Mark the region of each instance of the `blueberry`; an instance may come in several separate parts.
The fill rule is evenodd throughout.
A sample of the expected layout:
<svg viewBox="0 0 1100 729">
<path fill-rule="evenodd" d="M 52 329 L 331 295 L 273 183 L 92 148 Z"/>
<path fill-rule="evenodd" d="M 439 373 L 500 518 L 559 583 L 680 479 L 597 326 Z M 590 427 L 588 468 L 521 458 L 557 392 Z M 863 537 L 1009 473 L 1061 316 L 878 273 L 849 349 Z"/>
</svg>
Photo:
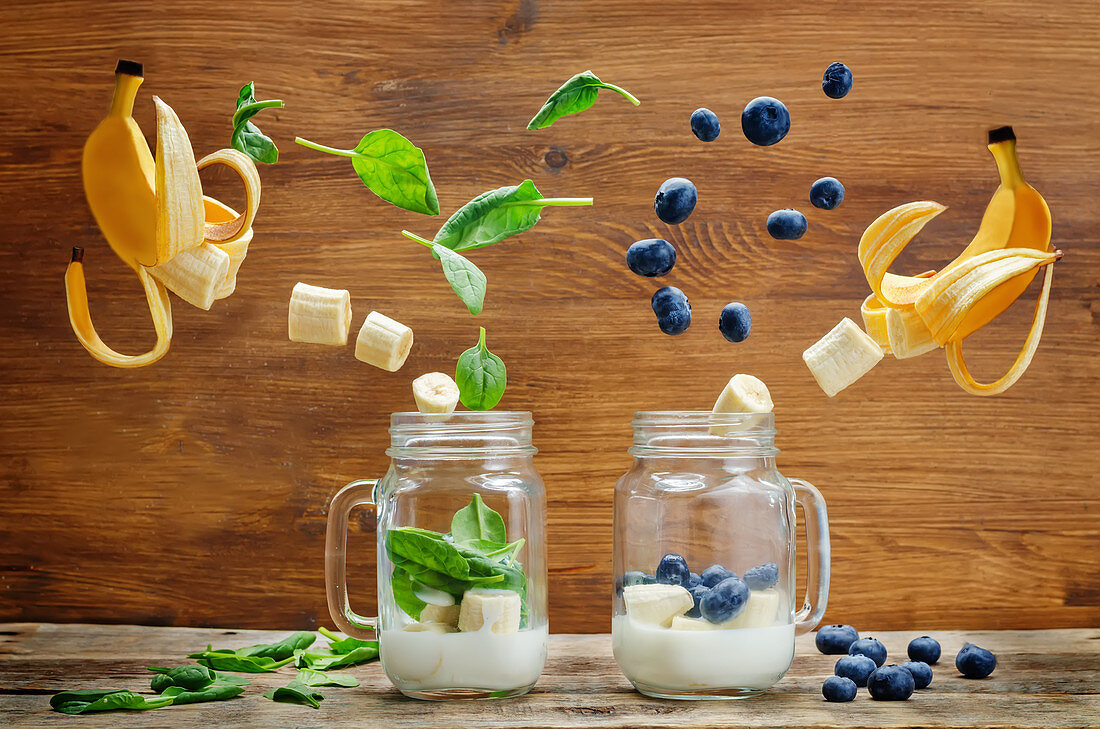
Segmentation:
<svg viewBox="0 0 1100 729">
<path fill-rule="evenodd" d="M 915 683 L 913 675 L 903 667 L 895 665 L 879 667 L 868 677 L 867 688 L 873 700 L 903 701 L 908 699 L 914 691 Z"/>
<path fill-rule="evenodd" d="M 736 573 L 733 572 L 720 565 L 715 564 L 707 568 L 701 573 L 702 582 L 703 586 L 712 587 L 730 577 L 737 577 Z"/>
<path fill-rule="evenodd" d="M 694 602 L 693 606 L 686 614 L 688 617 L 697 618 L 701 617 L 700 607 L 700 603 L 702 599 L 711 589 L 701 584 L 692 587 L 688 589 L 693 598 Z"/>
<path fill-rule="evenodd" d="M 687 330 L 691 322 L 691 306 L 685 294 L 678 287 L 666 286 L 655 292 L 651 300 L 651 307 L 656 315 L 660 329 L 666 334 L 673 335 L 681 334 Z"/>
<path fill-rule="evenodd" d="M 662 557 L 656 571 L 657 582 L 661 584 L 677 585 L 685 586 L 689 579 L 690 573 L 685 558 L 678 554 L 670 553 Z"/>
<path fill-rule="evenodd" d="M 666 180 L 660 187 L 655 197 L 654 208 L 659 219 L 668 224 L 679 224 L 686 220 L 691 214 L 697 202 L 697 190 L 692 182 L 684 178 L 674 177 Z"/>
<path fill-rule="evenodd" d="M 793 209 L 781 209 L 773 212 L 768 216 L 766 224 L 768 233 L 775 239 L 784 240 L 796 240 L 801 238 L 807 230 L 807 220 L 801 212 Z"/>
<path fill-rule="evenodd" d="M 702 585 L 702 580 L 701 576 L 697 573 L 689 572 L 689 577 L 687 582 L 683 585 L 689 589 Z"/>
<path fill-rule="evenodd" d="M 815 181 L 810 188 L 809 198 L 814 207 L 827 210 L 836 209 L 842 202 L 845 195 L 845 189 L 840 181 L 832 177 L 824 177 Z"/>
<path fill-rule="evenodd" d="M 820 627 L 815 636 L 815 645 L 821 653 L 829 655 L 847 654 L 851 645 L 860 637 L 853 626 L 841 624 L 835 624 Z"/>
<path fill-rule="evenodd" d="M 834 99 L 843 98 L 851 89 L 853 82 L 852 71 L 842 62 L 833 62 L 826 69 L 822 78 L 822 89 L 827 96 Z"/>
<path fill-rule="evenodd" d="M 822 694 L 827 701 L 834 702 L 847 702 L 851 701 L 855 698 L 857 691 L 857 685 L 851 679 L 837 676 L 831 676 L 825 680 L 822 686 Z"/>
<path fill-rule="evenodd" d="M 707 108 L 699 108 L 692 113 L 690 121 L 692 131 L 697 138 L 704 142 L 710 142 L 716 140 L 720 133 L 720 123 L 716 114 Z"/>
<path fill-rule="evenodd" d="M 790 129 L 790 115 L 785 105 L 777 99 L 765 96 L 761 96 L 750 101 L 743 110 L 741 118 L 742 129 L 747 139 L 754 144 L 761 146 L 768 146 L 776 144 L 784 138 Z"/>
<path fill-rule="evenodd" d="M 885 662 L 887 655 L 887 651 L 885 647 L 881 642 L 874 638 L 859 638 L 850 645 L 848 651 L 849 655 L 864 655 L 875 661 L 876 665 L 881 667 Z"/>
<path fill-rule="evenodd" d="M 651 277 L 663 276 L 672 270 L 676 262 L 676 248 L 666 240 L 657 238 L 638 240 L 628 248 L 626 256 L 627 264 L 631 271 L 640 276 Z"/>
<path fill-rule="evenodd" d="M 984 678 L 991 674 L 996 666 L 996 658 L 994 653 L 973 644 L 967 643 L 958 653 L 955 660 L 956 667 L 964 677 L 974 679 Z"/>
<path fill-rule="evenodd" d="M 937 663 L 941 654 L 941 648 L 939 643 L 934 639 L 928 636 L 922 636 L 912 640 L 909 644 L 907 650 L 908 657 L 914 661 L 921 661 L 931 666 Z"/>
<path fill-rule="evenodd" d="M 751 329 L 751 317 L 749 309 L 744 304 L 737 302 L 731 302 L 722 309 L 719 321 L 719 329 L 725 339 L 731 342 L 742 342 L 749 336 Z"/>
<path fill-rule="evenodd" d="M 779 575 L 777 563 L 767 563 L 752 568 L 747 571 L 743 578 L 744 582 L 748 585 L 751 590 L 764 590 L 773 587 L 778 581 Z"/>
<path fill-rule="evenodd" d="M 712 623 L 718 624 L 726 622 L 737 616 L 744 609 L 750 594 L 749 588 L 740 578 L 730 577 L 720 582 L 708 591 L 700 601 L 700 611 L 702 616 Z"/>
<path fill-rule="evenodd" d="M 932 671 L 928 664 L 920 661 L 908 661 L 901 666 L 912 674 L 914 681 L 915 689 L 919 690 L 927 687 L 931 683 L 933 676 Z"/>
<path fill-rule="evenodd" d="M 845 656 L 839 659 L 835 665 L 834 672 L 836 676 L 845 677 L 855 682 L 858 687 L 866 687 L 868 676 L 878 668 L 873 660 L 863 655 Z"/>
</svg>

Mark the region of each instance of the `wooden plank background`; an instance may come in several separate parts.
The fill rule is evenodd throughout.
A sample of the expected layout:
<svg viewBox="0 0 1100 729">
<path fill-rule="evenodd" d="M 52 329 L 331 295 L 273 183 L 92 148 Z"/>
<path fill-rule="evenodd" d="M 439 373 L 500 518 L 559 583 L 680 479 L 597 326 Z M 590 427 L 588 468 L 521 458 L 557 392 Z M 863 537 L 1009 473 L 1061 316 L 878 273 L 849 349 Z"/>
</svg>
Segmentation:
<svg viewBox="0 0 1100 729">
<path fill-rule="evenodd" d="M 833 538 L 833 588 L 826 620 L 885 627 L 1020 628 L 1088 626 L 1100 622 L 1098 455 L 1098 245 L 1100 182 L 1100 24 L 1094 2 L 837 2 L 682 4 L 610 0 L 595 2 L 116 2 L 8 0 L 0 9 L 0 272 L 0 619 L 292 628 L 327 622 L 321 563 L 326 501 L 341 484 L 384 472 L 387 415 L 413 406 L 408 383 L 424 370 L 448 370 L 482 324 L 510 372 L 504 408 L 533 410 L 549 500 L 552 628 L 558 633 L 608 630 L 612 485 L 628 467 L 629 419 L 637 409 L 706 408 L 732 372 L 751 371 L 769 382 L 777 405 L 781 470 L 816 482 L 829 501 Z M 76 343 L 66 318 L 61 278 L 73 244 L 86 247 L 94 319 L 107 340 L 123 350 L 146 348 L 153 336 L 135 280 L 108 251 L 82 198 L 80 147 L 107 107 L 117 57 L 143 60 L 148 76 L 136 109 L 144 130 L 151 133 L 153 92 L 175 107 L 200 155 L 227 144 L 236 89 L 254 79 L 261 98 L 285 98 L 287 106 L 257 120 L 283 149 L 280 164 L 263 168 L 263 204 L 236 294 L 207 313 L 175 300 L 175 338 L 168 357 L 146 370 L 120 371 L 95 363 Z M 976 399 L 955 388 L 942 356 L 888 361 L 833 401 L 817 390 L 800 352 L 844 316 L 856 317 L 866 290 L 854 252 L 859 234 L 879 212 L 910 199 L 931 198 L 950 206 L 903 261 L 911 271 L 939 266 L 969 241 L 997 179 L 984 132 L 1007 122 L 1017 129 L 1023 168 L 1054 211 L 1054 241 L 1063 249 L 1043 343 L 1027 376 L 1002 398 Z M 346 162 L 294 146 L 295 134 L 340 147 L 379 127 L 397 128 L 425 149 L 444 215 L 478 192 L 531 177 L 548 196 L 595 196 L 595 208 L 550 210 L 535 231 L 475 255 L 490 281 L 486 311 L 471 319 L 421 249 L 397 234 L 404 227 L 430 236 L 440 221 L 388 207 L 364 189 Z M 373 308 L 413 326 L 418 343 L 403 371 L 390 375 L 357 362 L 351 352 L 286 342 L 286 301 L 296 280 L 351 289 L 357 324 Z M 676 241 L 681 261 L 668 280 L 692 297 L 696 324 L 676 339 L 658 333 L 647 301 L 656 284 L 629 274 L 622 257 L 631 240 L 657 235 Z M 586 68 L 633 91 L 644 103 L 636 110 L 615 96 L 540 133 L 524 125 L 560 81 Z M 747 100 L 763 93 L 783 98 L 794 116 L 790 136 L 774 148 L 753 148 L 739 132 L 738 114 Z M 1023 302 L 968 347 L 978 373 L 991 376 L 1012 361 L 1032 309 Z M 662 179 L 688 175 L 701 190 L 697 211 L 679 228 L 657 222 L 650 201 Z M 754 334 L 740 346 L 724 343 L 714 325 L 721 304 L 743 300 L 753 311 Z M 763 228 L 768 211 L 792 205 L 807 211 L 811 229 L 800 242 L 772 241 Z M 806 200 L 809 183 L 827 173 L 845 182 L 848 198 L 836 212 L 815 211 Z M 370 523 L 362 518 L 353 591 L 363 612 L 371 608 Z M 851 96 L 834 102 L 819 91 L 821 71 L 837 58 L 854 68 Z M 688 115 L 705 104 L 726 124 L 719 142 L 703 146 L 688 131 Z M 224 178 L 210 178 L 207 190 L 240 199 Z"/>
</svg>

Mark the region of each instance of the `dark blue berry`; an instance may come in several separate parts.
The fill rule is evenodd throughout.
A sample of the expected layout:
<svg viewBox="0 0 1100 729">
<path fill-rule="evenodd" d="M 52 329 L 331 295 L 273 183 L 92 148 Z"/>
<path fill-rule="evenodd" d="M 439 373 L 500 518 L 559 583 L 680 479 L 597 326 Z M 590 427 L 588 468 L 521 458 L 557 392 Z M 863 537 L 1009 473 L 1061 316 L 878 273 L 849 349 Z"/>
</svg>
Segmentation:
<svg viewBox="0 0 1100 729">
<path fill-rule="evenodd" d="M 829 655 L 847 654 L 851 644 L 859 638 L 858 632 L 853 626 L 841 624 L 834 624 L 820 627 L 815 636 L 815 645 L 821 653 Z"/>
<path fill-rule="evenodd" d="M 881 667 L 885 662 L 887 655 L 887 651 L 885 647 L 881 642 L 874 638 L 859 638 L 850 645 L 848 651 L 849 655 L 864 655 L 875 661 L 876 665 Z"/>
<path fill-rule="evenodd" d="M 868 678 L 867 687 L 872 699 L 891 701 L 903 701 L 908 699 L 915 690 L 915 682 L 912 674 L 903 667 L 895 665 L 878 667 Z"/>
<path fill-rule="evenodd" d="M 807 220 L 801 212 L 793 209 L 781 209 L 773 212 L 768 216 L 766 224 L 768 233 L 775 239 L 784 240 L 796 240 L 801 238 L 807 230 Z"/>
<path fill-rule="evenodd" d="M 913 675 L 915 688 L 918 690 L 926 688 L 931 683 L 933 676 L 932 671 L 928 664 L 920 661 L 910 661 L 902 664 L 902 668 L 906 669 Z"/>
<path fill-rule="evenodd" d="M 730 577 L 717 584 L 704 595 L 700 602 L 700 610 L 702 617 L 713 623 L 719 624 L 729 621 L 735 617 L 744 609 L 750 594 L 749 588 L 739 577 Z"/>
<path fill-rule="evenodd" d="M 847 702 L 851 701 L 855 698 L 857 691 L 857 685 L 851 679 L 837 676 L 831 676 L 825 680 L 822 686 L 822 694 L 827 701 L 834 702 Z"/>
<path fill-rule="evenodd" d="M 648 277 L 658 277 L 669 273 L 673 268 L 676 262 L 676 248 L 665 239 L 653 238 L 638 241 L 632 244 L 628 249 L 626 257 L 628 267 L 637 275 Z"/>
<path fill-rule="evenodd" d="M 748 585 L 751 590 L 764 590 L 773 587 L 778 581 L 779 575 L 777 563 L 767 563 L 749 569 L 744 575 L 743 580 Z"/>
<path fill-rule="evenodd" d="M 657 582 L 663 584 L 686 586 L 690 576 L 690 572 L 688 566 L 684 557 L 678 554 L 670 553 L 662 557 L 656 571 Z"/>
<path fill-rule="evenodd" d="M 686 614 L 688 617 L 697 618 L 701 617 L 700 607 L 700 603 L 703 597 L 709 592 L 710 588 L 700 584 L 689 588 L 689 591 L 692 596 L 694 601 L 694 605 Z"/>
<path fill-rule="evenodd" d="M 836 99 L 843 98 L 851 89 L 853 82 L 852 71 L 842 62 L 833 62 L 826 69 L 822 78 L 822 88 L 825 94 L 831 98 Z"/>
<path fill-rule="evenodd" d="M 835 665 L 834 670 L 835 675 L 848 678 L 855 682 L 858 687 L 866 687 L 868 678 L 878 667 L 872 659 L 862 655 L 854 656 L 845 656 L 839 659 Z"/>
<path fill-rule="evenodd" d="M 914 661 L 921 661 L 931 666 L 937 663 L 941 655 L 941 648 L 939 643 L 934 639 L 928 636 L 922 636 L 912 640 L 909 644 L 907 650 L 908 657 Z"/>
<path fill-rule="evenodd" d="M 689 589 L 693 588 L 702 584 L 702 579 L 700 575 L 690 571 L 688 581 L 683 585 Z"/>
<path fill-rule="evenodd" d="M 708 587 L 712 587 L 726 579 L 737 576 L 735 573 L 721 565 L 712 565 L 701 572 L 702 584 Z"/>
<path fill-rule="evenodd" d="M 958 653 L 955 660 L 956 667 L 964 677 L 974 679 L 984 678 L 991 674 L 996 666 L 996 658 L 993 653 L 968 642 Z"/>
<path fill-rule="evenodd" d="M 707 108 L 699 108 L 692 113 L 690 121 L 692 131 L 697 138 L 704 142 L 710 142 L 716 140 L 720 133 L 720 123 L 716 114 Z"/>
<path fill-rule="evenodd" d="M 767 146 L 774 145 L 785 137 L 790 128 L 790 115 L 784 104 L 776 98 L 761 96 L 750 101 L 743 111 L 741 118 L 743 132 L 747 139 L 754 144 L 761 146 Z"/>
<path fill-rule="evenodd" d="M 675 177 L 669 179 L 662 183 L 655 197 L 654 208 L 659 219 L 668 224 L 679 224 L 686 220 L 691 214 L 697 202 L 697 190 L 692 182 L 684 178 Z"/>
<path fill-rule="evenodd" d="M 719 322 L 719 328 L 724 338 L 731 342 L 742 342 L 749 336 L 751 329 L 751 316 L 748 307 L 738 302 L 731 302 L 722 309 Z"/>
<path fill-rule="evenodd" d="M 834 209 L 842 203 L 845 195 L 845 189 L 840 181 L 832 177 L 824 177 L 817 180 L 812 184 L 809 197 L 813 206 L 821 209 L 830 210 Z"/>
<path fill-rule="evenodd" d="M 661 331 L 670 335 L 678 335 L 687 330 L 691 322 L 691 306 L 685 294 L 678 287 L 666 286 L 656 291 L 651 300 L 651 306 L 657 318 Z"/>
</svg>

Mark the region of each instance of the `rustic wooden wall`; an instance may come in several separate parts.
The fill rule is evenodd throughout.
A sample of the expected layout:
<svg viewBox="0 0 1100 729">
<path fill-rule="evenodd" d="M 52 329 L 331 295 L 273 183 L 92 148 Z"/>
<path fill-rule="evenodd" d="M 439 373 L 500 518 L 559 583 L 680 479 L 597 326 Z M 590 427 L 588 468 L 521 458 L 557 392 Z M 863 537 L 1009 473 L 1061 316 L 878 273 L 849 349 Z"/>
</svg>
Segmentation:
<svg viewBox="0 0 1100 729">
<path fill-rule="evenodd" d="M 1100 140 L 1100 26 L 1094 2 L 673 3 L 627 2 L 104 2 L 8 0 L 0 9 L 0 272 L 0 619 L 290 627 L 326 622 L 321 558 L 327 498 L 344 482 L 384 471 L 387 415 L 412 406 L 408 382 L 427 369 L 449 370 L 483 324 L 511 374 L 504 407 L 534 411 L 540 468 L 549 488 L 552 621 L 555 631 L 596 632 L 608 629 L 612 484 L 628 466 L 629 420 L 634 409 L 706 408 L 730 373 L 749 370 L 768 380 L 777 404 L 783 471 L 815 481 L 830 502 L 834 553 L 829 620 L 885 627 L 998 628 L 1096 625 L 1100 618 L 1097 316 Z M 61 277 L 72 245 L 86 246 L 95 322 L 115 346 L 140 351 L 152 338 L 135 280 L 108 251 L 82 198 L 80 145 L 106 109 L 117 57 L 140 59 L 148 69 L 137 116 L 152 131 L 152 92 L 176 107 L 200 155 L 227 143 L 236 88 L 255 79 L 261 98 L 282 97 L 288 106 L 259 120 L 284 151 L 279 165 L 263 168 L 263 204 L 237 294 L 208 313 L 174 303 L 176 338 L 166 359 L 147 369 L 124 372 L 95 363 L 74 340 L 66 318 Z M 957 390 L 940 355 L 883 363 L 857 386 L 830 401 L 816 387 L 799 353 L 843 316 L 856 316 L 866 289 L 854 252 L 860 232 L 881 211 L 909 199 L 932 198 L 951 206 L 907 256 L 906 268 L 935 268 L 970 239 L 997 178 L 983 141 L 987 127 L 1015 124 L 1025 171 L 1053 208 L 1056 242 L 1068 255 L 1058 267 L 1046 333 L 1032 369 L 1008 395 L 980 400 Z M 486 312 L 470 319 L 420 248 L 397 235 L 403 226 L 429 235 L 440 222 L 395 209 L 365 191 L 345 161 L 294 147 L 294 134 L 339 146 L 383 125 L 399 129 L 425 149 L 445 215 L 479 191 L 531 177 L 547 195 L 594 195 L 594 208 L 549 211 L 535 231 L 475 256 L 491 280 Z M 403 371 L 390 375 L 357 362 L 351 352 L 286 342 L 286 301 L 296 280 L 351 289 L 358 320 L 375 307 L 413 326 L 418 344 Z M 656 234 L 679 244 L 680 264 L 668 280 L 690 294 L 697 320 L 686 336 L 659 334 L 647 302 L 655 284 L 630 275 L 622 260 L 628 242 Z M 537 133 L 523 127 L 551 89 L 585 67 L 636 92 L 641 108 L 607 96 L 589 112 Z M 794 116 L 791 134 L 775 148 L 753 148 L 739 132 L 739 109 L 759 93 L 783 98 Z M 969 349 L 979 373 L 991 375 L 1011 361 L 1031 313 L 1023 302 Z M 691 176 L 701 191 L 695 216 L 677 229 L 657 222 L 650 204 L 658 183 L 672 175 Z M 724 343 L 714 325 L 720 306 L 735 298 L 753 308 L 754 335 L 740 346 Z M 762 224 L 769 210 L 791 205 L 807 211 L 811 230 L 798 242 L 773 242 Z M 849 196 L 837 212 L 816 211 L 805 202 L 810 182 L 827 173 L 844 180 Z M 842 102 L 821 95 L 820 72 L 837 58 L 854 68 L 855 90 Z M 718 143 L 702 145 L 688 131 L 688 114 L 704 104 L 726 124 Z M 371 553 L 362 548 L 355 589 L 363 612 L 370 608 Z"/>
</svg>

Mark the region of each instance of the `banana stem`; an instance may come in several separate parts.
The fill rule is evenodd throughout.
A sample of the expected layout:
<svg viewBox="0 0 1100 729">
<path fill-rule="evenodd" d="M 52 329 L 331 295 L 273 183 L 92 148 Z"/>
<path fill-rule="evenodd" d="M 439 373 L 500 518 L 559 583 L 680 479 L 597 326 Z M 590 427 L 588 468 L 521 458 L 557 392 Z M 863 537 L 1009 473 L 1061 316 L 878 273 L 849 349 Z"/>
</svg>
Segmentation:
<svg viewBox="0 0 1100 729">
<path fill-rule="evenodd" d="M 319 151 L 340 156 L 351 157 L 357 156 L 353 150 L 342 150 L 315 143 L 297 136 L 294 141 L 298 144 L 305 147 Z"/>
</svg>

